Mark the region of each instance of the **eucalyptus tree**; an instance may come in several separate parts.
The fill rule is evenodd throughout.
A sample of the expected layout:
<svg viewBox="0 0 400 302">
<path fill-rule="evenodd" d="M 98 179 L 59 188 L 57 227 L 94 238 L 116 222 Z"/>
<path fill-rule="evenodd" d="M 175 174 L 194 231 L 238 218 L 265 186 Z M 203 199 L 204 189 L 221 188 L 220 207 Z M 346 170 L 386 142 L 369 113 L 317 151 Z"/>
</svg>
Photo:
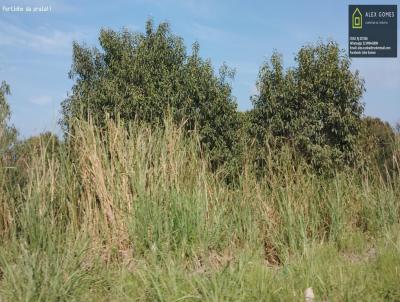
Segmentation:
<svg viewBox="0 0 400 302">
<path fill-rule="evenodd" d="M 198 42 L 193 45 L 191 55 L 187 52 L 183 39 L 171 33 L 168 23 L 162 23 L 155 29 L 150 19 L 146 24 L 146 33 L 132 32 L 128 30 L 116 31 L 102 28 L 99 38 L 100 49 L 74 43 L 72 68 L 69 75 L 75 81 L 70 95 L 62 104 L 63 117 L 61 123 L 66 131 L 72 118 L 87 118 L 91 115 L 100 125 L 106 114 L 112 117 L 118 116 L 124 120 L 139 120 L 157 126 L 161 125 L 168 114 L 177 123 L 183 125 L 187 131 L 197 129 L 201 137 L 201 144 L 209 155 L 214 166 L 234 159 L 239 151 L 237 141 L 240 124 L 235 99 L 232 95 L 230 81 L 235 73 L 224 64 L 220 69 L 219 75 L 216 75 L 210 61 L 200 58 Z"/>
<path fill-rule="evenodd" d="M 284 70 L 282 56 L 275 52 L 269 62 L 265 62 L 260 69 L 257 85 L 259 93 L 252 98 L 254 109 L 252 113 L 252 132 L 262 146 L 265 142 L 265 136 L 269 134 L 277 140 L 279 144 L 289 143 L 319 171 L 356 163 L 359 154 L 358 141 L 361 128 L 361 119 L 363 111 L 363 104 L 361 100 L 364 90 L 364 82 L 360 77 L 358 71 L 353 72 L 350 68 L 350 60 L 334 41 L 330 41 L 326 43 L 320 42 L 314 45 L 307 45 L 301 48 L 295 58 L 296 66 Z"/>
</svg>

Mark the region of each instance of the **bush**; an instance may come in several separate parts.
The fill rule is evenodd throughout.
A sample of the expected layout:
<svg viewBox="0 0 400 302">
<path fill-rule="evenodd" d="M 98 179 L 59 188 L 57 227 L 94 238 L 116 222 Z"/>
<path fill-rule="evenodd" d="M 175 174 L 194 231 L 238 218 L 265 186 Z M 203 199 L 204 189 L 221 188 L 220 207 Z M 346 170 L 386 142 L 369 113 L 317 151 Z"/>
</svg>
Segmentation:
<svg viewBox="0 0 400 302">
<path fill-rule="evenodd" d="M 186 130 L 193 131 L 196 127 L 199 132 L 202 145 L 208 153 L 214 166 L 233 160 L 238 152 L 237 144 L 239 123 L 235 100 L 231 94 L 231 87 L 227 80 L 233 77 L 233 72 L 224 65 L 220 70 L 220 77 L 215 76 L 210 60 L 203 60 L 199 55 L 199 44 L 194 44 L 192 54 L 187 54 L 182 38 L 172 34 L 167 23 L 161 23 L 155 30 L 150 19 L 146 25 L 146 34 L 134 33 L 124 30 L 120 32 L 104 29 L 100 33 L 99 41 L 103 51 L 77 44 L 73 44 L 73 61 L 70 77 L 76 80 L 71 94 L 63 103 L 63 117 L 62 124 L 67 131 L 70 118 L 92 115 L 100 125 L 107 115 L 113 117 L 120 116 L 122 120 L 128 121 L 134 119 L 155 125 L 162 125 L 167 115 L 171 115 L 176 124 L 183 124 Z"/>
<path fill-rule="evenodd" d="M 367 164 L 372 165 L 377 164 L 382 173 L 387 169 L 393 168 L 393 159 L 395 147 L 396 135 L 393 129 L 388 122 L 384 122 L 378 118 L 367 117 L 362 120 L 362 134 L 360 142 L 363 153 L 363 156 Z"/>
<path fill-rule="evenodd" d="M 266 62 L 260 70 L 257 86 L 259 93 L 252 98 L 254 109 L 252 113 L 252 133 L 260 145 L 265 146 L 265 137 L 270 134 L 278 141 L 278 145 L 291 144 L 318 171 L 328 171 L 335 167 L 352 164 L 356 161 L 358 155 L 356 146 L 360 130 L 363 106 L 360 100 L 364 90 L 363 82 L 359 77 L 358 72 L 353 73 L 350 69 L 350 61 L 334 42 L 321 43 L 305 46 L 301 48 L 296 57 L 297 66 L 284 70 L 282 60 L 282 56 L 275 52 L 271 58 L 270 63 Z"/>
<path fill-rule="evenodd" d="M 33 160 L 40 154 L 46 154 L 45 160 L 48 161 L 57 153 L 61 145 L 61 143 L 56 135 L 50 132 L 45 132 L 35 136 L 33 136 L 27 139 L 14 142 L 13 146 L 6 151 L 5 164 L 11 168 L 7 172 L 7 176 L 10 183 L 16 185 L 24 186 L 28 177 L 29 171 L 28 167 Z"/>
</svg>

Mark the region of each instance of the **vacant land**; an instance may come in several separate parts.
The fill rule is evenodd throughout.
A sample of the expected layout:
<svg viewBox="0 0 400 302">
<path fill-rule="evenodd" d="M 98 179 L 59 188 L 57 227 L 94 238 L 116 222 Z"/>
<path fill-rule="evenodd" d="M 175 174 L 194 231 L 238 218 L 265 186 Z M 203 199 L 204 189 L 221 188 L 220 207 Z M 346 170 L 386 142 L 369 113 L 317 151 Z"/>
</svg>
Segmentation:
<svg viewBox="0 0 400 302">
<path fill-rule="evenodd" d="M 400 227 L 399 222 L 400 188 L 399 169 L 383 173 L 373 169 L 357 170 L 348 169 L 331 176 L 317 175 L 304 164 L 293 165 L 293 154 L 289 148 L 275 154 L 264 150 L 268 171 L 260 177 L 245 158 L 241 174 L 233 181 L 226 181 L 223 167 L 211 173 L 195 132 L 190 137 L 167 121 L 163 128 L 152 129 L 143 125 L 122 126 L 109 121 L 102 133 L 89 122 L 80 121 L 74 127 L 70 137 L 65 143 L 57 144 L 52 140 L 41 140 L 12 167 L 2 166 L 0 170 L 0 296 L 3 301 L 276 301 L 304 301 L 304 289 L 312 287 L 317 301 L 400 301 Z"/>
</svg>

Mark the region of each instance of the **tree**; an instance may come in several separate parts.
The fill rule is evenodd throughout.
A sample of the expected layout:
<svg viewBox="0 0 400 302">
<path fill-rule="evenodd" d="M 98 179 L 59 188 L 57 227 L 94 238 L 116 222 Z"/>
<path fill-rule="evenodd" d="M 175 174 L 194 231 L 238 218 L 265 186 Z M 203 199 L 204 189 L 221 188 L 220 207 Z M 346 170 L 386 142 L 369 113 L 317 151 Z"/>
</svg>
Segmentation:
<svg viewBox="0 0 400 302">
<path fill-rule="evenodd" d="M 3 81 L 0 86 L 0 160 L 4 155 L 5 153 L 16 140 L 17 132 L 13 126 L 9 125 L 9 121 L 11 113 L 9 106 L 7 102 L 6 96 L 10 94 L 10 88 L 7 83 Z"/>
<path fill-rule="evenodd" d="M 125 30 L 118 32 L 106 29 L 101 30 L 99 40 L 102 50 L 73 43 L 73 61 L 70 77 L 75 80 L 71 95 L 63 102 L 63 118 L 61 122 L 65 130 L 68 130 L 70 118 L 87 118 L 90 114 L 100 125 L 106 114 L 112 117 L 118 116 L 124 120 L 139 120 L 155 125 L 161 125 L 167 114 L 171 114 L 175 123 L 182 124 L 189 131 L 198 128 L 202 145 L 208 153 L 214 166 L 232 160 L 238 151 L 236 141 L 238 136 L 237 131 L 240 125 L 236 110 L 236 103 L 231 93 L 231 87 L 228 80 L 233 77 L 233 72 L 225 66 L 221 67 L 219 77 L 215 75 L 210 61 L 199 58 L 199 44 L 194 43 L 191 56 L 187 54 L 182 38 L 176 36 L 171 33 L 168 23 L 161 23 L 155 30 L 150 19 L 146 25 L 146 33 L 135 33 Z"/>
<path fill-rule="evenodd" d="M 270 134 L 277 140 L 280 145 L 290 143 L 314 167 L 319 171 L 354 163 L 358 156 L 357 141 L 360 131 L 363 106 L 361 99 L 364 89 L 364 84 L 357 71 L 353 73 L 350 69 L 350 60 L 335 42 L 330 41 L 326 43 L 320 42 L 315 45 L 309 45 L 302 47 L 295 58 L 297 66 L 284 70 L 282 56 L 275 52 L 269 62 L 265 62 L 260 69 L 257 85 L 259 94 L 252 97 L 254 108 L 252 115 L 252 131 L 259 144 L 263 145 L 266 135 Z"/>
</svg>

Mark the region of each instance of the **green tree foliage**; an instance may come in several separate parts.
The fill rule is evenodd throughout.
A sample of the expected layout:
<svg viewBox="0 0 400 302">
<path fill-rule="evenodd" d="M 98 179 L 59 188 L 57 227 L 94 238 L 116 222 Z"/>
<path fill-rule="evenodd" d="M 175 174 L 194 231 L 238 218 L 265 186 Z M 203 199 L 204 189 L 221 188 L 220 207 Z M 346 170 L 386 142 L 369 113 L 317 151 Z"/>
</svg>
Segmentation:
<svg viewBox="0 0 400 302">
<path fill-rule="evenodd" d="M 367 117 L 362 120 L 362 133 L 360 143 L 361 141 L 362 150 L 367 163 L 378 164 L 378 165 L 382 171 L 393 166 L 393 158 L 395 146 L 396 135 L 393 129 L 388 122 L 385 122 L 378 118 Z"/>
<path fill-rule="evenodd" d="M 73 61 L 70 77 L 75 80 L 71 95 L 63 102 L 63 117 L 62 124 L 67 131 L 70 118 L 92 116 L 101 123 L 106 114 L 112 117 L 118 116 L 124 120 L 137 120 L 160 126 L 168 113 L 176 123 L 181 124 L 189 131 L 197 128 L 200 134 L 202 146 L 207 150 L 214 166 L 233 159 L 238 152 L 237 139 L 240 125 L 235 100 L 232 96 L 229 81 L 233 76 L 233 72 L 224 65 L 220 70 L 219 77 L 215 75 L 210 61 L 199 57 L 199 45 L 195 42 L 191 55 L 187 53 L 182 39 L 172 34 L 167 23 L 161 23 L 155 30 L 150 19 L 146 25 L 146 33 L 133 33 L 127 30 L 117 32 L 106 29 L 101 30 L 99 40 L 102 50 L 77 44 L 73 44 Z"/>
<path fill-rule="evenodd" d="M 5 153 L 16 140 L 17 132 L 15 128 L 9 124 L 10 115 L 11 115 L 10 109 L 5 96 L 10 94 L 10 88 L 7 83 L 3 81 L 0 86 L 0 160 L 5 154 Z"/>
<path fill-rule="evenodd" d="M 346 164 L 354 163 L 358 155 L 357 148 L 357 142 L 360 130 L 363 105 L 360 100 L 364 90 L 364 84 L 358 73 L 350 71 L 350 61 L 343 51 L 341 51 L 336 43 L 330 41 L 326 43 L 320 42 L 315 45 L 310 45 L 302 47 L 295 58 L 297 66 L 284 70 L 282 56 L 275 52 L 269 61 L 262 65 L 257 83 L 259 94 L 252 98 L 254 109 L 252 113 L 252 132 L 259 144 L 265 145 L 265 136 L 272 135 L 279 145 L 289 143 L 319 171 L 326 170 Z"/>
</svg>

